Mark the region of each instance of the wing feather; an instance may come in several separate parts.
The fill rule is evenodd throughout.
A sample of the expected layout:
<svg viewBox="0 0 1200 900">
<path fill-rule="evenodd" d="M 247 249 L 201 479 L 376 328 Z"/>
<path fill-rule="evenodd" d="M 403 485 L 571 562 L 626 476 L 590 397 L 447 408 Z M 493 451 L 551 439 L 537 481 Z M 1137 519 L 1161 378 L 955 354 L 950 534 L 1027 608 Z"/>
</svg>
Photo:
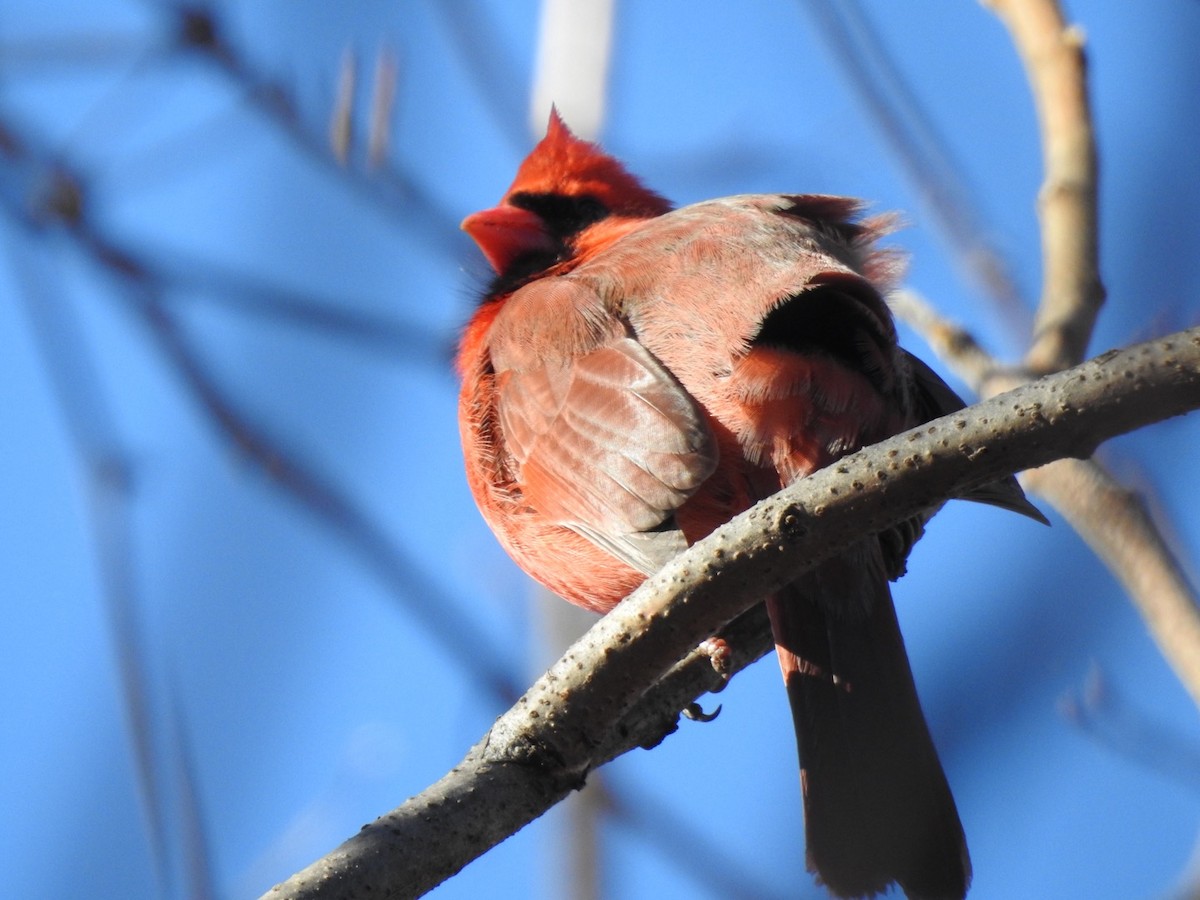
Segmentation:
<svg viewBox="0 0 1200 900">
<path fill-rule="evenodd" d="M 506 444 L 518 467 L 520 485 L 527 501 L 547 517 L 612 533 L 646 532 L 658 527 L 694 492 L 715 467 L 716 455 L 710 431 L 694 401 L 656 359 L 632 338 L 622 338 L 562 363 L 506 373 L 498 382 L 498 412 Z"/>
<path fill-rule="evenodd" d="M 686 545 L 671 516 L 716 469 L 717 447 L 703 411 L 666 367 L 631 335 L 629 327 L 605 307 L 599 294 L 567 277 L 528 285 L 510 299 L 511 317 L 501 315 L 491 339 L 497 418 L 524 502 L 546 519 L 571 528 L 640 571 L 652 572 Z"/>
</svg>

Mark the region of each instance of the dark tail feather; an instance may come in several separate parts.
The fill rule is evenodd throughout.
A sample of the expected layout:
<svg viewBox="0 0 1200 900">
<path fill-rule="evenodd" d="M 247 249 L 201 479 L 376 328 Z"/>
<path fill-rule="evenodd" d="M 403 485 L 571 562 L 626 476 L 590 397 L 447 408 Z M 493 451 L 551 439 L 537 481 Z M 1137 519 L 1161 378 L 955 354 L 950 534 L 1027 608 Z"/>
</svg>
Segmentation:
<svg viewBox="0 0 1200 900">
<path fill-rule="evenodd" d="M 962 900 L 970 883 L 971 869 L 963 831 L 952 796 L 922 713 L 876 544 L 872 542 L 860 555 L 832 560 L 767 603 L 797 732 L 806 822 L 808 867 L 839 897 L 870 897 L 897 882 L 912 900 Z"/>
<path fill-rule="evenodd" d="M 921 423 L 965 408 L 965 403 L 930 367 L 907 351 L 901 350 L 909 369 L 913 391 L 912 398 L 915 413 Z M 1046 525 L 1050 524 L 1043 514 L 1026 498 L 1015 477 L 1007 476 L 971 490 L 962 498 L 991 505 L 1018 513 Z"/>
</svg>

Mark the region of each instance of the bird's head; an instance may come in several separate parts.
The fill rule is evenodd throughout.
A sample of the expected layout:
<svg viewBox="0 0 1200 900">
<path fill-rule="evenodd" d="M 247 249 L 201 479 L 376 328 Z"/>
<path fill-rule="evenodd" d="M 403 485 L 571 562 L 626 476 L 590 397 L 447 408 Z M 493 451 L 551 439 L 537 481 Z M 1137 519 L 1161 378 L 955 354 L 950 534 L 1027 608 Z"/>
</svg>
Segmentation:
<svg viewBox="0 0 1200 900">
<path fill-rule="evenodd" d="M 647 188 L 618 161 L 597 145 L 574 136 L 556 111 L 552 108 L 546 134 L 523 161 L 514 180 L 498 206 L 468 216 L 461 226 L 476 242 L 497 273 L 503 276 L 515 268 L 539 270 L 571 257 L 579 247 L 581 237 L 601 227 L 615 235 L 621 230 L 621 224 L 662 215 L 671 209 L 670 202 Z"/>
</svg>

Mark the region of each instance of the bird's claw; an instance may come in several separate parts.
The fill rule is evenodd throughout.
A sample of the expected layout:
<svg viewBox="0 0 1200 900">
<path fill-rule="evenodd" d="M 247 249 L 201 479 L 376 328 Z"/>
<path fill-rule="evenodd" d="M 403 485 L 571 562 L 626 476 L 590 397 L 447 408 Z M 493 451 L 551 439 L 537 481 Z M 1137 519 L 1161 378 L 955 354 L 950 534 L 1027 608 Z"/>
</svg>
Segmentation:
<svg viewBox="0 0 1200 900">
<path fill-rule="evenodd" d="M 694 721 L 703 722 L 710 722 L 717 718 L 723 708 L 720 704 L 710 713 L 705 713 L 699 703 L 694 702 L 689 704 L 682 710 L 682 714 L 687 718 Z"/>
</svg>

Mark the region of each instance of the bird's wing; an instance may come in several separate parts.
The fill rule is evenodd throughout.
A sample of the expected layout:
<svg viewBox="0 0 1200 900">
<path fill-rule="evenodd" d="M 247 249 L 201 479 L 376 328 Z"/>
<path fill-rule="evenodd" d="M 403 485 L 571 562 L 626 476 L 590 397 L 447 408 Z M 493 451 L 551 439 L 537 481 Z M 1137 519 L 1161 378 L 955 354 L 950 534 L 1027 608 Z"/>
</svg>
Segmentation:
<svg viewBox="0 0 1200 900">
<path fill-rule="evenodd" d="M 616 315 L 607 312 L 592 290 L 567 278 L 539 280 L 514 293 L 495 325 L 491 341 L 497 415 L 505 447 L 525 501 L 547 519 L 569 526 L 638 570 L 652 572 L 685 545 L 671 517 L 713 471 L 718 457 L 714 438 L 699 406 L 664 365 L 636 340 Z"/>
</svg>

